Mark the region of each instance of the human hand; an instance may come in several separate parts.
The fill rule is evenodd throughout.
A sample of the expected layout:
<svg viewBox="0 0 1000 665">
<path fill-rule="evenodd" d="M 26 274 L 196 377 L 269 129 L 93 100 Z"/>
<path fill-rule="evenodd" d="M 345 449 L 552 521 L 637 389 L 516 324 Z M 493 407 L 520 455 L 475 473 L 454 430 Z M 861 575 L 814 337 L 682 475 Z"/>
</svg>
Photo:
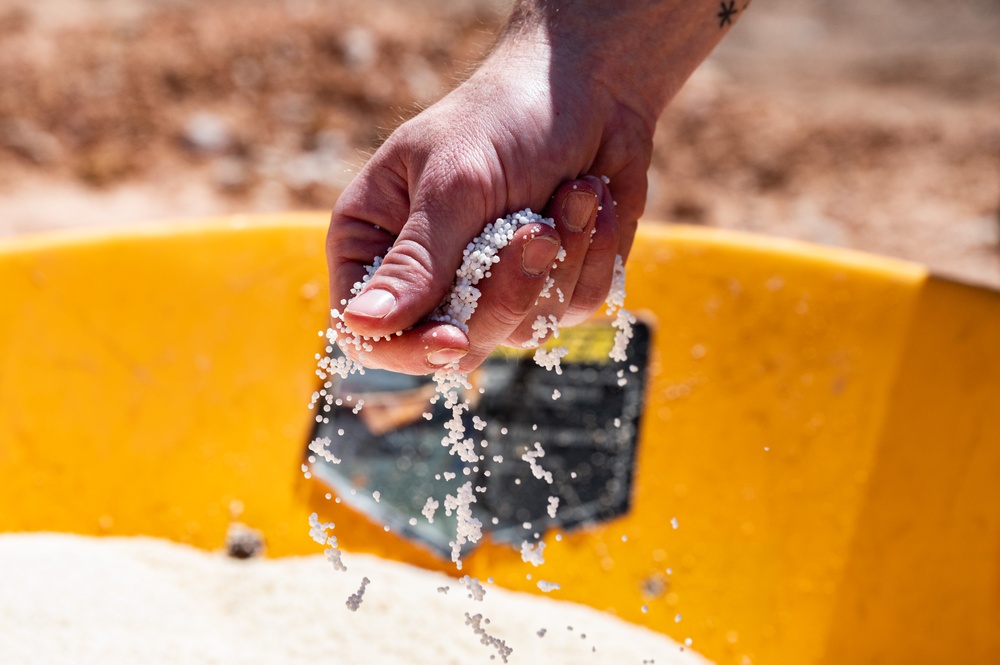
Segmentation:
<svg viewBox="0 0 1000 665">
<path fill-rule="evenodd" d="M 627 255 L 644 199 L 653 128 L 602 86 L 582 76 L 552 82 L 547 65 L 550 55 L 541 43 L 520 51 L 497 50 L 476 74 L 454 92 L 401 127 L 386 142 L 342 195 L 333 213 L 328 242 L 332 306 L 338 310 L 375 256 L 386 256 L 361 296 L 348 306 L 344 318 L 353 331 L 377 338 L 413 327 L 402 336 L 375 343 L 362 363 L 409 373 L 426 373 L 462 355 L 461 369 L 466 372 L 479 364 L 498 343 L 518 345 L 532 338 L 531 323 L 540 315 L 553 315 L 567 326 L 585 319 L 602 304 L 609 287 L 616 254 Z M 520 229 L 489 279 L 479 284 L 483 294 L 466 333 L 453 325 L 424 321 L 449 290 L 466 245 L 490 221 L 526 206 L 555 218 L 555 230 L 536 224 Z M 550 298 L 537 299 L 550 272 L 555 282 Z M 555 271 L 550 269 L 561 243 L 567 256 Z M 595 174 L 610 177 L 616 205 L 607 186 Z"/>
<path fill-rule="evenodd" d="M 360 295 L 343 312 L 344 321 L 355 333 L 380 339 L 359 359 L 364 365 L 417 374 L 430 372 L 461 357 L 460 370 L 471 371 L 500 342 L 517 346 L 532 339 L 531 325 L 539 315 L 555 316 L 563 326 L 583 321 L 600 306 L 608 291 L 617 253 L 626 259 L 644 203 L 654 124 L 663 106 L 718 39 L 715 12 L 708 4 L 653 0 L 631 0 L 613 8 L 603 0 L 579 2 L 560 15 L 560 3 L 521 1 L 499 45 L 472 77 L 449 95 L 402 126 L 386 141 L 340 198 L 333 212 L 327 246 L 332 307 L 341 310 L 375 256 L 386 256 Z M 466 332 L 453 325 L 427 320 L 451 286 L 465 247 L 490 221 L 527 206 L 555 218 L 555 230 L 536 224 L 521 228 L 480 287 L 482 295 Z M 645 59 L 623 54 L 618 38 L 626 29 L 652 48 Z M 556 283 L 551 298 L 538 297 L 550 274 Z M 566 251 L 565 262 L 551 269 L 559 242 Z M 611 178 L 609 187 L 595 175 Z M 663 34 L 661 25 L 675 26 Z"/>
</svg>

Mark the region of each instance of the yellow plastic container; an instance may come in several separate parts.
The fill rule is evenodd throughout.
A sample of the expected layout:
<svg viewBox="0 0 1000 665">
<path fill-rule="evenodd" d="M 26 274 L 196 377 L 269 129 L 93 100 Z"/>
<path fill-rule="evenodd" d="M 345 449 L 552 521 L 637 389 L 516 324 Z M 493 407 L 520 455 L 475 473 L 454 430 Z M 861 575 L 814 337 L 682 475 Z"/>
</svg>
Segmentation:
<svg viewBox="0 0 1000 665">
<path fill-rule="evenodd" d="M 1000 294 L 929 277 L 921 266 L 849 252 L 705 229 L 645 225 L 630 260 L 628 305 L 655 323 L 653 364 L 640 440 L 631 511 L 610 523 L 549 540 L 543 577 L 561 582 L 559 597 L 586 603 L 683 639 L 719 663 L 1000 663 Z M 242 521 L 265 532 L 271 556 L 319 552 L 307 533 L 307 516 L 314 510 L 335 521 L 342 546 L 443 570 L 454 567 L 322 497 L 326 489 L 304 479 L 300 468 L 313 414 L 305 408 L 316 383 L 313 361 L 326 320 L 325 214 L 290 214 L 7 239 L 0 252 L 0 531 L 52 530 L 88 534 L 149 534 L 216 549 L 221 546 L 234 500 L 243 503 Z M 537 591 L 516 551 L 487 542 L 469 557 L 464 571 L 518 589 Z"/>
</svg>

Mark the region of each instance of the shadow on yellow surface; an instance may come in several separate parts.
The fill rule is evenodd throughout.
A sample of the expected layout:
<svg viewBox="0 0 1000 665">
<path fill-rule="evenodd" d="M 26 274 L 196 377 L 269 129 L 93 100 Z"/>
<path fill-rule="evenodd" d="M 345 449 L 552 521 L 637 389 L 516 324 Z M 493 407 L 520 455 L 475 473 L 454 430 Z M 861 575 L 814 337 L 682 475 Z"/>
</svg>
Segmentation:
<svg viewBox="0 0 1000 665">
<path fill-rule="evenodd" d="M 628 305 L 654 322 L 654 347 L 630 513 L 611 522 L 548 539 L 545 567 L 529 571 L 510 547 L 487 543 L 470 555 L 464 571 L 518 589 L 538 591 L 525 572 L 561 583 L 560 598 L 583 602 L 671 634 L 722 663 L 1000 663 L 1000 307 L 1000 294 L 928 277 L 920 266 L 854 253 L 703 229 L 645 225 L 630 260 Z M 316 213 L 239 217 L 125 231 L 16 238 L 0 245 L 0 531 L 51 530 L 90 534 L 149 534 L 217 549 L 222 544 L 233 500 L 244 504 L 243 521 L 264 531 L 272 556 L 319 552 L 308 536 L 307 517 L 314 510 L 335 521 L 342 546 L 445 571 L 454 567 L 323 497 L 326 489 L 303 478 L 300 468 L 313 417 L 306 407 L 317 382 L 313 363 L 327 311 L 323 251 L 326 217 Z"/>
</svg>

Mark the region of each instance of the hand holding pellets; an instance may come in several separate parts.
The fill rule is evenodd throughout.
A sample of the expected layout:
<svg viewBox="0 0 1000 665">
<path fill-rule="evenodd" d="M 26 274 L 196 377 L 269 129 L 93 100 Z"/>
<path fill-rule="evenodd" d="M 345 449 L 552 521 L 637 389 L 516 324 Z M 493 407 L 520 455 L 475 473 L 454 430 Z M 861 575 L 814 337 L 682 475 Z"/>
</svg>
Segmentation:
<svg viewBox="0 0 1000 665">
<path fill-rule="evenodd" d="M 462 373 L 475 369 L 498 344 L 520 346 L 545 340 L 538 320 L 564 326 L 580 323 L 603 306 L 610 289 L 618 257 L 626 261 L 645 200 L 653 133 L 663 107 L 721 36 L 715 9 L 708 5 L 647 0 L 556 2 L 518 0 L 506 29 L 477 72 L 447 96 L 396 129 L 342 195 L 333 212 L 327 246 L 332 307 L 348 329 L 369 339 L 363 349 L 345 349 L 366 366 L 422 375 L 457 362 Z M 516 210 L 539 210 L 553 225 L 530 222 L 517 229 L 479 287 L 478 307 L 463 326 L 433 316 L 453 286 L 466 247 L 491 223 Z M 627 33 L 650 48 L 639 57 L 625 56 L 619 36 Z M 366 270 L 377 256 L 383 259 L 373 274 Z M 367 282 L 356 298 L 351 291 L 368 276 Z"/>
</svg>

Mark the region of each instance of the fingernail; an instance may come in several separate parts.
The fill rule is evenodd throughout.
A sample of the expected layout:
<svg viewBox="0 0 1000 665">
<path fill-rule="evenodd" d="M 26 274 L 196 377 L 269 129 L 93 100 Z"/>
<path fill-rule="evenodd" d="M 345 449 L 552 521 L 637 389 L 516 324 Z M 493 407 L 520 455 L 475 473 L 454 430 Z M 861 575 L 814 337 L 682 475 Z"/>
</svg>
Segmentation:
<svg viewBox="0 0 1000 665">
<path fill-rule="evenodd" d="M 521 263 L 523 271 L 531 276 L 538 276 L 546 270 L 554 260 L 559 248 L 559 242 L 548 236 L 539 236 L 526 243 L 522 251 Z"/>
<path fill-rule="evenodd" d="M 446 348 L 432 352 L 427 355 L 427 360 L 431 365 L 438 366 L 446 365 L 458 360 L 467 355 L 467 351 L 459 349 L 450 348 Z"/>
<path fill-rule="evenodd" d="M 381 319 L 390 313 L 396 305 L 396 300 L 392 293 L 381 289 L 370 289 L 363 292 L 347 305 L 344 312 L 370 318 Z"/>
<path fill-rule="evenodd" d="M 599 200 L 595 192 L 578 189 L 568 193 L 563 203 L 562 208 L 563 221 L 570 228 L 576 231 L 581 231 L 596 217 Z"/>
</svg>

